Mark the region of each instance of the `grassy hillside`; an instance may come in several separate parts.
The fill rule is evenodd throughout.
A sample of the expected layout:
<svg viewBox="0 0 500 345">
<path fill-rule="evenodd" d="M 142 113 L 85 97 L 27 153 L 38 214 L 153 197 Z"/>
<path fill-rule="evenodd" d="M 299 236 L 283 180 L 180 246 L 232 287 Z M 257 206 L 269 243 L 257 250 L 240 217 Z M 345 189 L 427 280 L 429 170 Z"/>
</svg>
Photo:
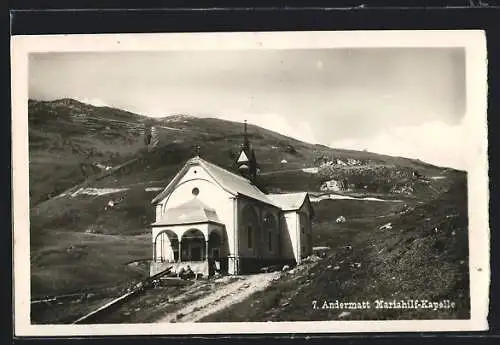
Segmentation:
<svg viewBox="0 0 500 345">
<path fill-rule="evenodd" d="M 103 171 L 96 165 L 115 166 L 137 157 L 144 158 L 121 174 L 119 178 L 125 178 L 132 182 L 138 182 L 139 178 L 149 178 L 168 179 L 171 174 L 171 166 L 181 164 L 192 156 L 194 146 L 201 145 L 203 156 L 217 164 L 232 169 L 241 141 L 242 125 L 238 123 L 211 118 L 197 118 L 186 116 L 175 116 L 158 119 L 153 119 L 124 111 L 107 107 L 95 107 L 70 99 L 64 99 L 56 101 L 46 102 L 30 100 L 28 104 L 29 123 L 30 171 L 30 201 L 32 207 Z M 249 125 L 250 139 L 257 152 L 257 156 L 263 172 L 317 166 L 322 161 L 330 161 L 353 159 L 358 160 L 363 166 L 376 164 L 389 167 L 392 172 L 399 168 L 414 169 L 424 174 L 434 174 L 442 170 L 427 164 L 408 159 L 347 150 L 332 149 L 324 146 L 308 144 L 259 127 Z M 151 153 L 145 152 L 144 131 L 146 124 L 154 124 L 159 142 L 158 148 Z M 281 164 L 281 160 L 287 160 L 286 165 Z M 323 180 L 328 176 L 322 176 Z"/>
<path fill-rule="evenodd" d="M 75 101 L 71 99 L 62 99 L 57 101 L 45 102 L 30 100 L 28 104 L 30 168 L 30 202 L 32 206 L 58 194 L 100 171 L 94 163 L 98 162 L 108 165 L 113 165 L 135 155 L 139 149 L 144 146 L 142 139 L 143 117 L 121 110 L 105 107 L 96 107 Z"/>
<path fill-rule="evenodd" d="M 117 286 L 146 275 L 148 271 L 129 266 L 131 261 L 148 259 L 151 255 L 151 242 L 149 225 L 153 220 L 153 210 L 149 202 L 170 180 L 187 159 L 193 156 L 193 148 L 199 144 L 203 158 L 232 170 L 241 142 L 242 124 L 217 119 L 176 116 L 154 119 L 106 107 L 100 108 L 65 99 L 51 102 L 29 101 L 31 261 L 33 297 L 70 293 L 85 289 Z M 293 313 L 311 302 L 311 298 L 335 291 L 335 296 L 388 296 L 392 290 L 410 294 L 429 291 L 432 296 L 440 296 L 452 291 L 466 291 L 467 268 L 461 261 L 467 263 L 466 214 L 466 177 L 464 173 L 437 167 L 415 160 L 347 150 L 341 150 L 305 143 L 259 127 L 249 125 L 250 138 L 262 170 L 258 182 L 270 191 L 308 191 L 314 194 L 326 193 L 321 189 L 325 181 L 334 180 L 342 181 L 346 188 L 339 193 L 354 196 L 376 196 L 401 202 L 369 202 L 349 200 L 324 200 L 315 204 L 314 245 L 326 245 L 332 248 L 329 257 L 310 272 L 311 276 L 280 283 L 275 292 L 286 299 L 301 285 L 312 286 L 289 302 L 291 310 L 266 304 L 267 297 L 261 296 L 263 307 L 246 305 L 240 319 L 252 319 L 251 313 L 271 318 L 320 317 L 307 314 L 300 316 Z M 147 123 L 154 124 L 159 144 L 154 148 L 144 143 L 144 128 Z M 428 266 L 435 268 L 430 274 L 434 279 L 431 291 L 423 288 L 427 281 L 419 268 Z M 106 188 L 111 189 L 101 195 L 90 195 L 78 192 L 81 187 Z M 355 270 L 339 262 L 360 262 L 362 269 Z M 456 284 L 455 289 L 438 279 L 440 274 Z M 379 231 L 378 226 L 392 221 L 392 230 Z M 305 172 L 303 168 L 322 166 L 317 173 Z M 341 214 L 348 219 L 343 225 L 334 222 Z M 343 246 L 350 244 L 354 249 L 350 252 L 344 252 Z M 443 232 L 432 233 L 433 227 L 444 228 Z M 114 207 L 105 207 L 112 200 Z M 458 215 L 447 218 L 453 211 Z M 71 193 L 60 194 L 71 188 Z M 456 233 L 447 240 L 452 230 Z"/>
<path fill-rule="evenodd" d="M 152 213 L 147 201 L 153 197 L 156 192 L 145 192 L 145 188 L 157 188 L 165 186 L 178 170 L 193 154 L 193 146 L 201 144 L 203 158 L 232 170 L 241 142 L 241 124 L 212 118 L 203 119 L 186 116 L 175 116 L 153 120 L 146 117 L 107 107 L 95 107 L 67 99 L 50 102 L 29 101 L 31 225 L 34 236 L 43 230 L 72 231 L 84 231 L 91 227 L 97 228 L 99 232 L 111 234 L 144 232 L 151 219 Z M 423 185 L 420 189 L 416 188 L 412 196 L 432 194 L 428 181 L 408 181 L 407 171 L 417 171 L 424 176 L 441 175 L 445 170 L 413 160 L 346 150 L 338 150 L 306 143 L 254 126 L 249 126 L 250 137 L 263 170 L 258 182 L 269 190 L 280 191 L 306 190 L 318 192 L 322 183 L 330 179 L 345 179 L 351 187 L 349 193 L 376 194 L 387 194 L 399 183 L 409 183 Z M 84 186 L 98 188 L 126 188 L 127 190 L 100 196 L 84 196 L 58 195 L 72 186 L 72 193 Z M 360 161 L 360 166 L 330 166 L 315 174 L 304 172 L 300 168 L 317 166 L 321 160 L 335 161 L 353 159 Z M 145 122 L 153 123 L 158 129 L 159 146 L 153 148 L 145 146 L 143 131 Z M 109 200 L 121 201 L 117 207 L 104 212 L 105 206 Z M 96 163 L 114 168 L 108 171 L 97 168 Z M 288 162 L 284 165 L 280 162 L 284 159 Z"/>
<path fill-rule="evenodd" d="M 290 321 L 323 320 L 425 319 L 468 318 L 470 305 L 468 271 L 468 237 L 466 186 L 465 175 L 459 174 L 444 193 L 426 203 L 370 203 L 350 200 L 322 201 L 316 206 L 317 218 L 314 225 L 314 243 L 332 247 L 329 256 L 301 274 L 291 274 L 277 282 L 268 289 L 255 295 L 250 299 L 203 319 L 210 322 L 221 321 Z M 456 303 L 456 308 L 437 310 L 417 310 L 375 309 L 375 301 L 379 299 L 388 300 L 423 299 L 431 301 L 450 300 Z M 336 302 L 370 302 L 373 308 L 362 310 L 321 309 L 324 302 Z M 330 215 L 333 209 L 336 215 L 345 215 L 348 222 L 341 224 L 333 222 Z M 381 230 L 380 226 L 391 222 L 392 229 Z M 317 301 L 317 308 L 313 309 L 312 302 Z"/>
</svg>

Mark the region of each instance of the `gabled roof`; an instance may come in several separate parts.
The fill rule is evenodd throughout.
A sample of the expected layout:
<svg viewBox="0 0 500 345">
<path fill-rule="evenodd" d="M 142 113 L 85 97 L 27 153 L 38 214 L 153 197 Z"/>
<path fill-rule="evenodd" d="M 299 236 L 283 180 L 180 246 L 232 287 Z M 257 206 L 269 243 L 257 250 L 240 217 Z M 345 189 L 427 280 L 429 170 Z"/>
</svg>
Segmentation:
<svg viewBox="0 0 500 345">
<path fill-rule="evenodd" d="M 215 210 L 202 202 L 197 198 L 193 198 L 192 200 L 173 208 L 168 209 L 162 218 L 158 221 L 152 224 L 152 226 L 162 226 L 186 224 L 201 223 L 220 223 L 220 221 Z"/>
<path fill-rule="evenodd" d="M 235 196 L 240 195 L 262 202 L 275 207 L 278 207 L 262 191 L 249 180 L 241 176 L 231 172 L 223 168 L 204 160 L 199 157 L 194 157 L 188 161 L 163 191 L 152 200 L 153 205 L 166 197 L 174 188 L 178 182 L 191 166 L 196 165 L 203 167 L 212 178 L 225 190 L 229 193 Z"/>
<path fill-rule="evenodd" d="M 297 210 L 301 208 L 305 201 L 308 200 L 308 192 L 299 192 L 297 193 L 270 194 L 267 195 L 269 199 L 271 199 L 275 205 L 281 208 L 282 210 L 287 211 Z"/>
</svg>

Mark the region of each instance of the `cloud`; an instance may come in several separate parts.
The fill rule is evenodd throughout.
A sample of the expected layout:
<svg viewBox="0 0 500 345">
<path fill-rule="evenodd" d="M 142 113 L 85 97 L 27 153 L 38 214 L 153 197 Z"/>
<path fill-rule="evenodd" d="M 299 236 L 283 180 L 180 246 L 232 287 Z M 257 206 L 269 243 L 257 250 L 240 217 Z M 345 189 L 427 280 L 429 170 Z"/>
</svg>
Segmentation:
<svg viewBox="0 0 500 345">
<path fill-rule="evenodd" d="M 418 159 L 439 166 L 449 167 L 466 170 L 467 166 L 466 154 L 469 150 L 467 146 L 467 131 L 464 124 L 454 125 L 448 125 L 439 121 L 434 121 L 415 126 L 403 126 L 388 128 L 376 136 L 362 139 L 345 139 L 332 142 L 330 146 L 336 148 L 341 148 L 359 150 L 367 150 L 372 152 Z"/>
<path fill-rule="evenodd" d="M 242 122 L 246 119 L 250 123 L 275 132 L 306 142 L 313 144 L 317 144 L 318 142 L 310 123 L 305 121 L 295 121 L 274 113 L 241 113 L 243 114 L 221 115 L 218 117 L 228 120 Z"/>
<path fill-rule="evenodd" d="M 107 107 L 112 106 L 98 98 L 92 98 L 78 97 L 74 97 L 77 101 L 88 104 L 93 106 L 100 107 Z"/>
</svg>

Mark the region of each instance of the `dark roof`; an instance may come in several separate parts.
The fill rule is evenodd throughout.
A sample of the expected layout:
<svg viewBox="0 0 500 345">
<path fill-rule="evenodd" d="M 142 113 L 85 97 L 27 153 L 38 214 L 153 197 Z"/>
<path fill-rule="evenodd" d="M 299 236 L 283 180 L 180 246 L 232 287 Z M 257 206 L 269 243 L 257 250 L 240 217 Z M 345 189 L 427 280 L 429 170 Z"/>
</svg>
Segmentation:
<svg viewBox="0 0 500 345">
<path fill-rule="evenodd" d="M 211 177 L 226 191 L 233 195 L 240 195 L 248 197 L 252 199 L 260 201 L 269 205 L 277 207 L 270 198 L 249 180 L 243 177 L 207 161 L 199 157 L 195 157 L 187 161 L 187 162 L 165 189 L 152 200 L 153 205 L 167 196 L 172 191 L 176 184 L 192 165 L 198 165 L 204 168 Z"/>
</svg>

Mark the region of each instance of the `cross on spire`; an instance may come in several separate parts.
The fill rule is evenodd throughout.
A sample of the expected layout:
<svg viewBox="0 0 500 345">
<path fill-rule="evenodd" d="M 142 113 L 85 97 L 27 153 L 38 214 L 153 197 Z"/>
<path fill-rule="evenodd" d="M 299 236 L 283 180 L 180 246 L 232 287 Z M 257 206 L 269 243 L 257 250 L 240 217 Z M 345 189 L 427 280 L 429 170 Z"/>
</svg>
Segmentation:
<svg viewBox="0 0 500 345">
<path fill-rule="evenodd" d="M 241 150 L 236 163 L 239 171 L 244 177 L 254 182 L 256 178 L 258 166 L 255 155 L 255 152 L 250 143 L 248 135 L 248 129 L 247 120 L 244 120 L 243 137 L 243 142 L 241 145 Z"/>
<path fill-rule="evenodd" d="M 249 138 L 248 140 L 247 124 L 247 120 L 244 120 L 244 135 L 243 150 L 245 150 L 248 155 L 249 153 L 250 147 Z"/>
</svg>

